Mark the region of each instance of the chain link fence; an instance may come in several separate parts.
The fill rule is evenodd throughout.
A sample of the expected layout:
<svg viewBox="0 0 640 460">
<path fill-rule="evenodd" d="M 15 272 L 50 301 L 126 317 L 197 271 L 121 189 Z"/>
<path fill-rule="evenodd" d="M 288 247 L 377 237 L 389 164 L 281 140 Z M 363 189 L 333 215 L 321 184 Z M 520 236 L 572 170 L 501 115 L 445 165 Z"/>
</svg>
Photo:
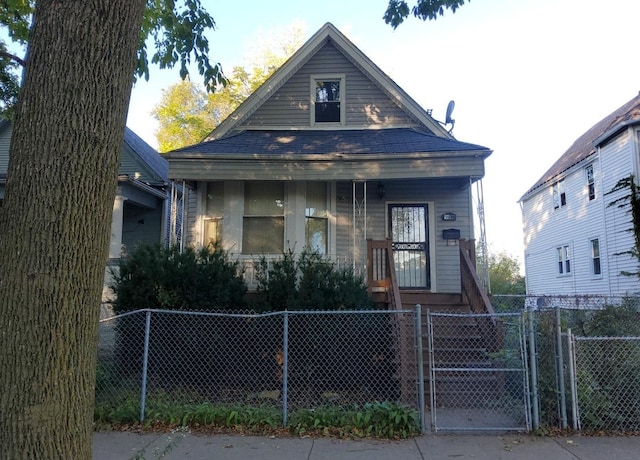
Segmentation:
<svg viewBox="0 0 640 460">
<path fill-rule="evenodd" d="M 383 401 L 400 402 L 419 411 L 418 368 L 414 311 L 339 311 L 281 312 L 257 315 L 151 310 L 142 310 L 100 320 L 96 406 L 100 410 L 137 409 L 140 421 L 145 419 L 149 402 L 169 401 L 173 404 L 194 404 L 208 402 L 258 406 L 272 406 L 282 410 L 284 425 L 291 410 L 329 405 L 345 407 Z"/>
<path fill-rule="evenodd" d="M 529 344 L 534 343 L 529 355 L 532 363 L 532 411 L 540 426 L 593 430 L 640 431 L 639 401 L 640 387 L 640 296 L 608 296 L 586 295 L 582 296 L 493 296 L 492 303 L 497 311 L 524 311 L 529 317 L 530 331 Z"/>
<path fill-rule="evenodd" d="M 430 401 L 432 428 L 436 431 L 474 431 L 479 430 L 502 431 L 525 431 L 530 429 L 528 375 L 526 363 L 525 334 L 523 315 L 518 313 L 507 313 L 492 315 L 441 313 L 428 314 L 429 337 Z"/>
<path fill-rule="evenodd" d="M 426 410 L 430 412 L 432 428 L 473 431 L 479 429 L 525 429 L 542 427 L 579 428 L 586 430 L 640 431 L 640 297 L 568 296 L 492 296 L 496 315 L 459 315 L 431 312 L 420 315 L 417 310 L 391 311 L 305 311 L 252 314 L 144 310 L 101 318 L 96 391 L 96 410 L 125 411 L 132 424 L 149 416 L 149 403 L 165 402 L 191 404 L 214 403 L 273 407 L 281 411 L 283 424 L 294 410 L 324 406 L 347 407 L 382 401 L 397 402 L 417 410 L 424 427 Z"/>
</svg>

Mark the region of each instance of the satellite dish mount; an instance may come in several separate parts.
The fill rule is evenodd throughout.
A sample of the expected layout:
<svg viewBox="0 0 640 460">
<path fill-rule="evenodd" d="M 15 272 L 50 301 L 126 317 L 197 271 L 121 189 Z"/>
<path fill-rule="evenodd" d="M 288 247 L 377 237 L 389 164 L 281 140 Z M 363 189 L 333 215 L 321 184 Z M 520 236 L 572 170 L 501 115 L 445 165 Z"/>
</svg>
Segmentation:
<svg viewBox="0 0 640 460">
<path fill-rule="evenodd" d="M 450 133 L 452 132 L 455 124 L 455 119 L 452 118 L 452 114 L 455 107 L 455 103 L 452 99 L 448 104 L 446 112 L 445 125 L 451 125 L 449 132 Z"/>
</svg>

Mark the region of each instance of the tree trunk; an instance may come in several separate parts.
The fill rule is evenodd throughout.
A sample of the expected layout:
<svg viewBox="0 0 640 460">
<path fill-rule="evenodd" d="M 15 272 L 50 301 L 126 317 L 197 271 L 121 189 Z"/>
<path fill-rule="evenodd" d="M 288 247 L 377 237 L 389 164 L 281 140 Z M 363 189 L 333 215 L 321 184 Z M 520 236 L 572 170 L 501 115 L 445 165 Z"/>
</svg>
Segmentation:
<svg viewBox="0 0 640 460">
<path fill-rule="evenodd" d="M 120 155 L 144 8 L 146 0 L 38 0 L 34 14 L 22 90 L 15 116 L 4 205 L 0 210 L 0 401 L 0 457 L 14 459 L 91 459 L 91 449 L 99 306 Z"/>
</svg>

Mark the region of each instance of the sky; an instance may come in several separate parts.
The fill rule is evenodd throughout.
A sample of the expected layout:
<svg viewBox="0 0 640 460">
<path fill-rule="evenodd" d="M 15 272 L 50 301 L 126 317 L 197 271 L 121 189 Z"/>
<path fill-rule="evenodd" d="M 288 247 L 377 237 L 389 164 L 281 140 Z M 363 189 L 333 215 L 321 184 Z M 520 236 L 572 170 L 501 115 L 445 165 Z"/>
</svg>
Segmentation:
<svg viewBox="0 0 640 460">
<path fill-rule="evenodd" d="M 210 42 L 210 60 L 220 63 L 229 74 L 234 65 L 248 66 L 253 45 L 299 21 L 309 37 L 328 21 L 332 23 L 425 109 L 432 109 L 434 118 L 444 122 L 448 101 L 455 100 L 453 135 L 459 140 L 489 147 L 493 152 L 485 164 L 486 173 L 482 183 L 486 236 L 490 254 L 504 252 L 522 262 L 524 255 L 521 211 L 518 200 L 571 145 L 575 139 L 604 117 L 637 95 L 640 90 L 640 61 L 637 57 L 639 1 L 630 0 L 472 0 L 453 14 L 449 12 L 435 21 L 424 22 L 412 17 L 394 31 L 382 19 L 388 0 L 324 0 L 320 2 L 301 0 L 250 0 L 239 3 L 201 0 L 216 22 L 216 30 L 207 34 Z M 138 81 L 133 90 L 127 125 L 152 146 L 157 147 L 155 134 L 158 124 L 150 113 L 161 99 L 162 90 L 179 81 L 177 70 L 152 69 L 150 81 Z"/>
</svg>

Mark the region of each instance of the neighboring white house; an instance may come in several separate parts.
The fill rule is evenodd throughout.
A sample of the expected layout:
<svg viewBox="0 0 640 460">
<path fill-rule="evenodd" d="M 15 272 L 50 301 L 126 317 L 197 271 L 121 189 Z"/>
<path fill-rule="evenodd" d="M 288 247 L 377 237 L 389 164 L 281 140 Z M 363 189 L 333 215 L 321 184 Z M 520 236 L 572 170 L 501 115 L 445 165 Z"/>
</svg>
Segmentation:
<svg viewBox="0 0 640 460">
<path fill-rule="evenodd" d="M 624 276 L 622 272 L 636 272 L 639 262 L 629 254 L 622 254 L 634 246 L 631 219 L 628 209 L 609 205 L 624 192 L 609 193 L 619 180 L 632 174 L 640 178 L 640 94 L 587 130 L 520 199 L 523 220 L 527 293 L 534 296 L 549 295 L 595 295 L 620 296 L 640 293 L 640 280 L 634 276 Z"/>
</svg>

